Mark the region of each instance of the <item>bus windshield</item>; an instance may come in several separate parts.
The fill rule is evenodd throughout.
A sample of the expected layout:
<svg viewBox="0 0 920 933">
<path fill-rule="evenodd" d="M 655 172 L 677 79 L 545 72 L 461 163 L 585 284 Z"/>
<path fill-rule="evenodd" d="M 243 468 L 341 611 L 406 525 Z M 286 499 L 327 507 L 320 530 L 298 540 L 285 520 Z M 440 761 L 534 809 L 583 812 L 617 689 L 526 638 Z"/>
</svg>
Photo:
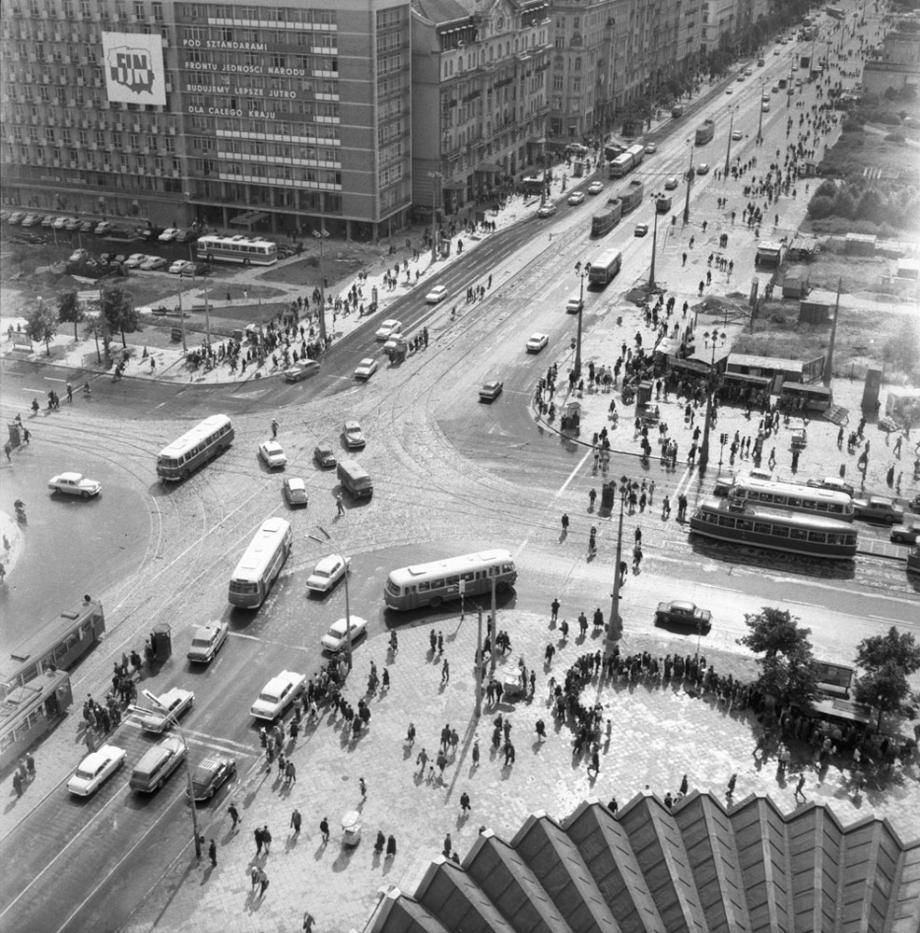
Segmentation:
<svg viewBox="0 0 920 933">
<path fill-rule="evenodd" d="M 256 533 L 234 570 L 229 585 L 228 599 L 231 604 L 246 608 L 256 608 L 261 605 L 288 556 L 292 547 L 293 535 L 290 524 L 284 519 L 273 517 L 265 522 Z"/>
</svg>

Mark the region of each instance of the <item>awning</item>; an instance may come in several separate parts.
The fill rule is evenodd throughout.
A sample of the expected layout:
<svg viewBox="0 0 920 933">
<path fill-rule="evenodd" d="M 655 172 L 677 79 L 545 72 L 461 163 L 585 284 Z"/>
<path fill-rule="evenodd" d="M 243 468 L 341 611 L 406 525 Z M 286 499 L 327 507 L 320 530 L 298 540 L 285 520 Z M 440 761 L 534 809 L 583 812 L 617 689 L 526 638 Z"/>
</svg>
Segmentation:
<svg viewBox="0 0 920 933">
<path fill-rule="evenodd" d="M 250 227 L 255 224 L 263 220 L 267 219 L 268 215 L 264 212 L 254 211 L 248 211 L 244 213 L 237 215 L 229 220 L 229 224 L 234 225 Z"/>
<path fill-rule="evenodd" d="M 490 174 L 499 173 L 503 171 L 502 167 L 498 163 L 482 162 L 474 169 L 478 173 L 483 173 Z"/>
</svg>

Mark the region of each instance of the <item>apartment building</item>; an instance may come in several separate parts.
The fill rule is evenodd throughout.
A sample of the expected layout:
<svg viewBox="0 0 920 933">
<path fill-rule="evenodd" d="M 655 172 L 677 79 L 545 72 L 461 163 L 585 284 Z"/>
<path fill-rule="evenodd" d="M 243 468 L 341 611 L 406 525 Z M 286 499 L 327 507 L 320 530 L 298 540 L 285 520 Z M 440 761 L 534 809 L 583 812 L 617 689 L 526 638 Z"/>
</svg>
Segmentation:
<svg viewBox="0 0 920 933">
<path fill-rule="evenodd" d="M 406 225 L 411 201 L 411 69 L 409 0 L 312 0 L 307 4 L 246 0 L 5 0 L 1 29 L 0 194 L 4 203 L 64 212 L 186 226 L 197 220 L 221 229 L 296 234 L 319 228 L 361 239 L 387 234 Z"/>
<path fill-rule="evenodd" d="M 452 214 L 516 180 L 536 165 L 542 156 L 548 103 L 546 94 L 550 49 L 550 2 L 543 0 L 412 0 L 413 161 L 414 199 L 419 208 Z"/>
<path fill-rule="evenodd" d="M 729 41 L 735 32 L 738 24 L 738 0 L 702 0 L 702 43 L 706 54 L 720 49 L 724 43 Z"/>
</svg>

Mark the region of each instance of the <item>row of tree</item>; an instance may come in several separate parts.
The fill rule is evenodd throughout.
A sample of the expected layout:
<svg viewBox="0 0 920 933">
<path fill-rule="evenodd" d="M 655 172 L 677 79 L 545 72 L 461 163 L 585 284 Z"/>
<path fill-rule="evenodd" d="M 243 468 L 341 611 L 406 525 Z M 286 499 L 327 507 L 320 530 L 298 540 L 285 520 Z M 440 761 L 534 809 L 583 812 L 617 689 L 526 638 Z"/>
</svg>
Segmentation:
<svg viewBox="0 0 920 933">
<path fill-rule="evenodd" d="M 866 221 L 880 225 L 885 224 L 898 228 L 912 227 L 920 213 L 920 191 L 909 185 L 892 185 L 886 190 L 862 180 L 836 182 L 828 179 L 821 183 L 810 200 L 808 208 L 809 219 L 816 220 L 834 216 L 853 220 Z"/>
<path fill-rule="evenodd" d="M 102 340 L 106 358 L 110 358 L 110 348 L 111 335 L 120 334 L 123 346 L 127 347 L 125 335 L 139 329 L 139 317 L 131 295 L 118 286 L 106 285 L 100 290 L 99 313 L 88 313 L 74 289 L 59 294 L 55 306 L 40 298 L 25 310 L 26 332 L 31 339 L 46 344 L 46 353 L 50 356 L 50 344 L 62 323 L 72 324 L 74 329 L 74 340 L 78 339 L 78 325 L 85 320 L 89 324 L 90 332 Z"/>
<path fill-rule="evenodd" d="M 746 614 L 745 621 L 750 631 L 738 641 L 757 655 L 760 668 L 758 686 L 765 695 L 774 697 L 780 706 L 791 705 L 806 707 L 817 693 L 818 673 L 809 637 L 812 630 L 800 627 L 798 618 L 779 608 L 763 607 L 759 613 Z M 906 702 L 912 696 L 908 678 L 920 669 L 920 647 L 912 634 L 899 632 L 894 626 L 885 634 L 866 638 L 857 645 L 855 664 L 861 672 L 856 681 L 854 695 L 856 702 L 872 708 L 882 714 L 900 714 Z"/>
</svg>

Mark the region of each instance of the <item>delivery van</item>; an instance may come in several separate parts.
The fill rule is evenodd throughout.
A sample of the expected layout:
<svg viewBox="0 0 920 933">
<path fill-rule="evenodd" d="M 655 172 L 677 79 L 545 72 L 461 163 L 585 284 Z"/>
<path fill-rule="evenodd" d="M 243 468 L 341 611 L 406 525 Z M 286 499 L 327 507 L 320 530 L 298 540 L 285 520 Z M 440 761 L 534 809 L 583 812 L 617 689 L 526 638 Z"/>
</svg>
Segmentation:
<svg viewBox="0 0 920 933">
<path fill-rule="evenodd" d="M 371 498 L 373 494 L 373 485 L 370 475 L 354 460 L 345 459 L 339 462 L 337 466 L 337 475 L 342 487 L 354 498 L 358 499 L 365 498 Z"/>
</svg>

